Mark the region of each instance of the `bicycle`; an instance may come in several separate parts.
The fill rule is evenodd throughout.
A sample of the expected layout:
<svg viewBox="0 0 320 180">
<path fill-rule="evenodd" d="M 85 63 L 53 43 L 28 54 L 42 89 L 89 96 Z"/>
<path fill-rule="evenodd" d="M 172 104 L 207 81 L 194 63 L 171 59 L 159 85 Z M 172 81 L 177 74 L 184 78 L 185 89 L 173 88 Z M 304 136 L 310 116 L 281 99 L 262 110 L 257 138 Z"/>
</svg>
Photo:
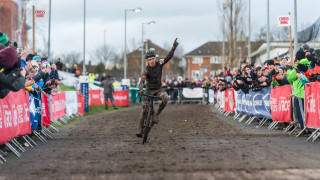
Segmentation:
<svg viewBox="0 0 320 180">
<path fill-rule="evenodd" d="M 146 112 L 145 118 L 142 129 L 142 133 L 143 135 L 142 139 L 142 144 L 146 143 L 148 135 L 153 125 L 153 118 L 154 112 L 153 103 L 154 99 L 159 99 L 164 100 L 156 96 L 145 94 L 142 95 L 148 97 L 149 97 L 149 103 L 148 110 Z M 141 99 L 140 97 L 140 101 L 141 103 Z"/>
</svg>

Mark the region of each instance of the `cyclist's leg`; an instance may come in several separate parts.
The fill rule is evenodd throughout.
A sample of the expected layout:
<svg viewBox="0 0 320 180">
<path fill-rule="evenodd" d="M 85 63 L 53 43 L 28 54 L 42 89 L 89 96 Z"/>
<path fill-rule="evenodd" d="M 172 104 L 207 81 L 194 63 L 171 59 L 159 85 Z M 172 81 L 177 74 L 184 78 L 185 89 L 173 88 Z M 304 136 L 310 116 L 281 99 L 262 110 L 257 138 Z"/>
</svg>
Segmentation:
<svg viewBox="0 0 320 180">
<path fill-rule="evenodd" d="M 136 134 L 138 138 L 139 137 L 142 137 L 142 130 L 145 117 L 146 113 L 148 109 L 149 101 L 148 97 L 144 96 L 143 98 L 142 105 L 142 111 L 140 116 L 139 127 L 140 132 Z"/>
<path fill-rule="evenodd" d="M 159 121 L 158 117 L 162 110 L 166 107 L 167 103 L 169 100 L 168 94 L 166 93 L 167 92 L 162 90 L 160 91 L 155 95 L 158 97 L 162 99 L 163 99 L 163 100 L 159 106 L 159 107 L 155 115 L 155 121 L 153 122 L 157 123 Z"/>
</svg>

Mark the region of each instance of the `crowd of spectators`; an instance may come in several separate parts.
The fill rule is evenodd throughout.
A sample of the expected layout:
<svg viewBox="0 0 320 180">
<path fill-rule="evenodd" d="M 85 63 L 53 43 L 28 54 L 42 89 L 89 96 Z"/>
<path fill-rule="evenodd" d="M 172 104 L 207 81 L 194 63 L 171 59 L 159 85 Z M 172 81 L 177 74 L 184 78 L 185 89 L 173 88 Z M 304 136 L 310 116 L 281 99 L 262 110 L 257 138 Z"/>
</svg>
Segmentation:
<svg viewBox="0 0 320 180">
<path fill-rule="evenodd" d="M 240 69 L 236 68 L 231 69 L 230 66 L 216 76 L 215 76 L 213 80 L 216 85 L 215 89 L 222 91 L 228 88 L 232 88 L 238 91 L 240 90 L 247 94 L 250 89 L 254 91 L 258 91 L 262 88 L 267 87 L 273 88 L 278 86 L 289 85 L 293 85 L 293 93 L 286 96 L 289 98 L 293 98 L 298 121 L 295 121 L 290 124 L 300 124 L 301 129 L 304 129 L 304 84 L 311 82 L 320 81 L 320 49 L 313 49 L 306 44 L 297 51 L 292 62 L 288 57 L 283 57 L 280 59 L 270 60 L 266 60 L 263 65 L 252 65 L 249 60 L 246 64 L 242 64 Z M 305 133 L 310 133 L 306 128 Z"/>
<path fill-rule="evenodd" d="M 41 90 L 49 94 L 51 94 L 56 88 L 60 82 L 56 64 L 50 64 L 46 57 L 40 57 L 40 55 L 34 54 L 29 54 L 26 48 L 17 51 L 18 43 L 11 43 L 6 34 L 0 32 L 0 93 L 0 97 L 1 99 L 5 98 L 7 94 L 11 91 L 17 92 L 22 89 L 26 89 L 31 93 L 35 94 Z"/>
</svg>

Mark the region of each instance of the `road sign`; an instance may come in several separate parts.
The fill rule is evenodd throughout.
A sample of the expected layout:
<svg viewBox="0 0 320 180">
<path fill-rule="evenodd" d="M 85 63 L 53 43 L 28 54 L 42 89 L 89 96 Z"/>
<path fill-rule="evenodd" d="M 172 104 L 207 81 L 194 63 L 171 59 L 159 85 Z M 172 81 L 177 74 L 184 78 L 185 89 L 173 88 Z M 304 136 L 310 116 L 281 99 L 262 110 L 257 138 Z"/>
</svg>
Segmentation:
<svg viewBox="0 0 320 180">
<path fill-rule="evenodd" d="M 283 16 L 278 16 L 278 26 L 290 26 L 291 25 L 290 20 L 290 16 L 288 15 L 281 15 Z"/>
</svg>

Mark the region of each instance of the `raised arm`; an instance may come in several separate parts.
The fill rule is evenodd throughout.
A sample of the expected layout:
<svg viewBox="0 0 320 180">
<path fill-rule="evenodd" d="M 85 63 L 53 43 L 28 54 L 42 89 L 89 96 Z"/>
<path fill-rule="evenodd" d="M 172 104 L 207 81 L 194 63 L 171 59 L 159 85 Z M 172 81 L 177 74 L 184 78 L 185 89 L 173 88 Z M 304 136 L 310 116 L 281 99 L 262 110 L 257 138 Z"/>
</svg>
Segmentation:
<svg viewBox="0 0 320 180">
<path fill-rule="evenodd" d="M 164 64 L 163 62 L 162 66 L 166 64 L 173 56 L 176 49 L 176 48 L 179 44 L 177 41 L 178 38 L 176 38 L 173 44 L 172 48 L 164 60 Z"/>
</svg>

